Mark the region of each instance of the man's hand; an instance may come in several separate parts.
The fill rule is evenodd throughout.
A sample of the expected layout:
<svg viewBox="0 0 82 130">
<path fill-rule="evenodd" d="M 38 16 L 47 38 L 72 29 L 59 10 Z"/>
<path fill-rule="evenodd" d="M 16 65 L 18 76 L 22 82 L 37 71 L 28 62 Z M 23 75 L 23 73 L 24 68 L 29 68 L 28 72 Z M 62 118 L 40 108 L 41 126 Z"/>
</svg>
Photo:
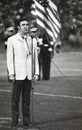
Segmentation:
<svg viewBox="0 0 82 130">
<path fill-rule="evenodd" d="M 15 75 L 13 74 L 9 76 L 9 80 L 10 82 L 14 82 L 15 80 Z"/>
<path fill-rule="evenodd" d="M 57 45 L 56 48 L 56 52 L 59 53 L 61 48 L 61 45 Z"/>
<path fill-rule="evenodd" d="M 38 75 L 34 75 L 33 80 L 33 81 L 37 82 L 35 81 L 38 81 Z"/>
</svg>

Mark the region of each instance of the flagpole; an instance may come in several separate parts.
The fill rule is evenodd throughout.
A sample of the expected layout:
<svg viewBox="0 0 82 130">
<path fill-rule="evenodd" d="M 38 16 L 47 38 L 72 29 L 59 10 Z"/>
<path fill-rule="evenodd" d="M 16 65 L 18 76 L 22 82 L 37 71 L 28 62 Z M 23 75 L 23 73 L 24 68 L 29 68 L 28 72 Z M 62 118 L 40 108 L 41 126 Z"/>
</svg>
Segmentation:
<svg viewBox="0 0 82 130">
<path fill-rule="evenodd" d="M 32 69 L 31 75 L 32 73 L 31 86 L 32 91 L 31 94 L 31 118 L 32 126 L 32 130 L 39 130 L 39 129 L 34 127 L 34 116 L 33 115 L 34 111 L 34 107 L 33 103 L 34 99 L 34 93 L 33 80 L 33 70 L 34 72 L 33 67 L 33 35 L 31 31 L 31 40 L 32 38 L 31 47 L 31 68 L 32 66 L 31 71 Z M 29 129 L 31 130 L 31 128 Z"/>
</svg>

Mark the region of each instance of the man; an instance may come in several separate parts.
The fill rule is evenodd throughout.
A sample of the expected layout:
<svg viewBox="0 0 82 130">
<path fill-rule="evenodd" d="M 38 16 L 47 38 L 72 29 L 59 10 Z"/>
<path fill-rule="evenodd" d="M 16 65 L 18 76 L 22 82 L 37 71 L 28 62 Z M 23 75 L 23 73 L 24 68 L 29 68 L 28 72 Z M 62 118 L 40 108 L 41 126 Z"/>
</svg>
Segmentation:
<svg viewBox="0 0 82 130">
<path fill-rule="evenodd" d="M 43 43 L 42 42 L 42 38 L 40 38 L 40 34 L 39 33 L 41 32 L 39 32 L 37 27 L 32 26 L 32 28 L 30 28 L 30 33 L 33 39 L 33 42 L 36 42 L 37 46 L 38 59 L 39 65 L 39 73 L 38 80 L 40 80 L 41 71 L 41 67 L 40 62 L 41 64 L 40 60 L 41 62 L 40 53 L 40 48 Z"/>
<path fill-rule="evenodd" d="M 7 27 L 4 33 L 5 46 L 5 49 L 7 49 L 7 39 L 11 36 L 15 34 L 15 30 L 14 26 L 10 26 L 8 27 Z"/>
<path fill-rule="evenodd" d="M 52 50 L 49 50 L 53 48 L 49 48 L 54 45 L 50 45 L 50 42 L 48 36 L 44 33 L 42 37 L 42 41 L 43 43 L 40 47 L 40 66 L 41 70 L 40 71 L 42 70 L 42 79 L 45 80 L 50 80 L 50 76 L 51 62 L 52 54 Z"/>
<path fill-rule="evenodd" d="M 31 83 L 32 77 L 33 77 L 32 73 L 33 67 L 35 71 L 33 71 L 34 73 L 34 79 L 37 80 L 38 78 L 39 71 L 38 64 L 37 48 L 37 44 L 35 43 L 32 44 L 32 40 L 28 33 L 28 23 L 27 19 L 21 19 L 18 24 L 19 32 L 8 39 L 7 48 L 7 65 L 9 77 L 9 80 L 13 82 L 12 99 L 12 126 L 15 127 L 18 125 L 19 113 L 19 102 L 21 91 L 22 93 L 22 109 L 23 119 L 23 123 L 25 126 L 29 126 L 30 122 L 30 101 Z M 33 45 L 33 49 L 31 49 L 32 47 Z M 33 56 L 31 55 L 34 54 Z M 33 61 L 32 59 L 33 57 Z M 33 62 L 33 66 L 32 64 Z"/>
</svg>

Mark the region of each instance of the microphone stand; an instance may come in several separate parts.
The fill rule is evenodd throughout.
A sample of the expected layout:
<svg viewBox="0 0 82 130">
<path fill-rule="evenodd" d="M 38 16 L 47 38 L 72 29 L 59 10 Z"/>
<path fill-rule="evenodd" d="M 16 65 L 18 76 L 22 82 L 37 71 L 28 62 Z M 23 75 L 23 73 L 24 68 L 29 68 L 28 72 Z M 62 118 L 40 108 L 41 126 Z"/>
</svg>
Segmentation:
<svg viewBox="0 0 82 130">
<path fill-rule="evenodd" d="M 32 106 L 32 110 L 31 108 L 32 112 L 31 116 L 32 124 L 32 128 L 33 126 L 32 130 L 38 130 L 40 129 L 36 128 L 33 127 L 34 123 L 33 110 L 33 101 L 34 97 L 33 99 L 34 92 L 33 81 L 33 36 L 31 32 L 32 43 L 31 46 L 31 65 L 32 69 L 31 67 L 32 71 L 32 76 L 31 83 L 32 95 L 32 100 L 31 98 Z M 31 129 L 30 128 L 30 130 L 31 130 Z"/>
<path fill-rule="evenodd" d="M 34 89 L 33 84 L 33 36 L 31 35 L 32 40 L 31 49 L 31 67 L 32 73 L 31 71 L 32 75 L 31 83 L 32 95 L 32 126 L 34 122 L 33 119 L 33 93 Z"/>
</svg>

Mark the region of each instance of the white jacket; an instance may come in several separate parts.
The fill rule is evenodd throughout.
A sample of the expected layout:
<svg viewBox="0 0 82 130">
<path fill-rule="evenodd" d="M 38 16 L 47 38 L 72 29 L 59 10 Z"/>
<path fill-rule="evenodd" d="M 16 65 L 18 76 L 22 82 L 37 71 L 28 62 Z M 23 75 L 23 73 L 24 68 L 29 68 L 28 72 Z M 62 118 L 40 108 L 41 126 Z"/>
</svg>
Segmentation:
<svg viewBox="0 0 82 130">
<path fill-rule="evenodd" d="M 18 33 L 14 35 L 8 39 L 7 48 L 7 65 L 9 76 L 13 74 L 15 74 L 16 81 L 17 80 L 23 80 L 27 77 L 30 81 L 32 78 L 32 71 L 33 69 L 33 73 L 35 71 L 34 75 L 35 74 L 37 74 L 38 76 L 39 72 L 38 60 L 37 51 L 37 43 L 34 39 L 33 41 L 33 43 L 31 38 L 29 35 L 27 38 L 27 42 L 25 42 L 25 40 L 21 38 L 20 34 Z M 26 45 L 28 42 L 29 50 L 28 49 L 27 45 Z M 33 53 L 32 52 L 32 44 L 33 46 Z M 32 62 L 33 60 L 33 64 L 32 66 Z M 29 52 L 30 49 L 30 54 Z M 33 55 L 32 57 L 32 53 Z"/>
</svg>

